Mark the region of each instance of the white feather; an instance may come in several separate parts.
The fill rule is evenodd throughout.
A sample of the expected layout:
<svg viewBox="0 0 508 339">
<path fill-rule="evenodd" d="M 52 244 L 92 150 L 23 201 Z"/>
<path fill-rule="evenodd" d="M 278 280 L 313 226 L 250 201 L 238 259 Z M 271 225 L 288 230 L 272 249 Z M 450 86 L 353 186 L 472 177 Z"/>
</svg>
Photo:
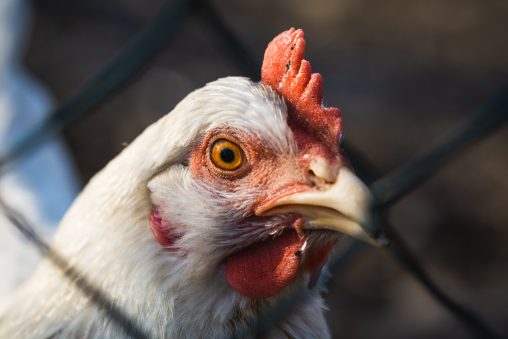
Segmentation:
<svg viewBox="0 0 508 339">
<path fill-rule="evenodd" d="M 180 165 L 188 155 L 191 146 L 209 130 L 229 126 L 264 140 L 267 146 L 282 154 L 292 154 L 297 149 L 287 124 L 285 104 L 272 90 L 243 78 L 232 77 L 218 80 L 190 94 L 178 104 L 172 112 L 149 127 L 128 147 L 91 180 L 64 217 L 53 245 L 84 276 L 107 295 L 140 326 L 155 338 L 225 338 L 244 321 L 256 316 L 253 307 L 257 305 L 261 310 L 276 301 L 276 297 L 261 303 L 254 302 L 236 293 L 226 281 L 220 263 L 226 251 L 220 221 L 225 225 L 234 221 L 248 205 L 249 195 L 255 196 L 255 189 L 243 196 L 233 210 L 222 207 L 213 189 L 193 180 L 187 167 Z M 0 322 L 0 337 L 44 338 L 49 337 L 121 337 L 126 334 L 66 279 L 47 259 L 29 282 L 20 289 L 18 297 Z M 168 203 L 184 212 L 185 220 L 172 220 L 187 225 L 182 246 L 194 250 L 186 255 L 166 251 L 154 240 L 148 220 L 153 201 L 159 204 Z M 322 313 L 323 305 L 318 291 L 312 291 L 313 297 L 271 332 L 272 337 L 319 338 L 329 337 Z"/>
<path fill-rule="evenodd" d="M 48 114 L 52 106 L 52 101 L 45 88 L 24 69 L 21 62 L 30 14 L 27 1 L 21 0 L 1 0 L 0 5 L 0 154 L 4 155 L 30 131 L 39 125 Z M 43 238 L 50 238 L 62 216 L 71 203 L 78 191 L 78 185 L 71 162 L 63 144 L 57 137 L 11 165 L 8 172 L 3 174 L 0 179 L 0 194 L 10 206 L 22 212 Z M 5 215 L 0 212 L 0 310 L 4 309 L 14 289 L 32 274 L 40 261 L 39 253 L 16 229 L 7 219 Z"/>
</svg>

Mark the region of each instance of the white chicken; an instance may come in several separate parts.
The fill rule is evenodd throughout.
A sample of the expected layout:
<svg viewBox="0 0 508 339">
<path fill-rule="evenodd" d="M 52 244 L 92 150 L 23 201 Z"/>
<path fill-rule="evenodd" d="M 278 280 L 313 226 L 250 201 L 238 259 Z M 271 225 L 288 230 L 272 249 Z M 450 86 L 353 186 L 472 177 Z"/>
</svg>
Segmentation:
<svg viewBox="0 0 508 339">
<path fill-rule="evenodd" d="M 158 338 L 225 338 L 265 311 L 282 296 L 295 288 L 305 286 L 314 295 L 267 333 L 269 337 L 308 338 L 330 337 L 323 315 L 323 301 L 315 284 L 332 248 L 342 233 L 369 241 L 368 231 L 370 195 L 368 189 L 354 176 L 340 150 L 341 114 L 338 109 L 322 106 L 322 80 L 320 74 L 311 74 L 310 65 L 303 57 L 305 43 L 302 30 L 290 29 L 276 37 L 267 47 L 262 68 L 262 80 L 259 84 L 242 77 L 229 77 L 212 82 L 188 95 L 171 112 L 149 127 L 90 181 L 64 217 L 53 243 L 54 248 L 151 336 Z M 0 338 L 89 338 L 120 337 L 128 335 L 70 282 L 50 261 L 46 260 L 34 275 L 19 291 L 14 303 L 0 321 Z"/>
</svg>

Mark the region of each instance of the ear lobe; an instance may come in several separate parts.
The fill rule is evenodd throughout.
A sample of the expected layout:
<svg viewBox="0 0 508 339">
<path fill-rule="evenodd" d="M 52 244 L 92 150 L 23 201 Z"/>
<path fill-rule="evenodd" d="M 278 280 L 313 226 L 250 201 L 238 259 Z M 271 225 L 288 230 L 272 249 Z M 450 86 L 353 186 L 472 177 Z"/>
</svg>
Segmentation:
<svg viewBox="0 0 508 339">
<path fill-rule="evenodd" d="M 168 250 L 175 251 L 179 249 L 174 246 L 176 241 L 183 235 L 177 233 L 175 227 L 170 223 L 162 218 L 159 213 L 157 208 L 155 206 L 151 212 L 149 218 L 150 226 L 153 234 L 155 238 L 160 245 Z"/>
</svg>

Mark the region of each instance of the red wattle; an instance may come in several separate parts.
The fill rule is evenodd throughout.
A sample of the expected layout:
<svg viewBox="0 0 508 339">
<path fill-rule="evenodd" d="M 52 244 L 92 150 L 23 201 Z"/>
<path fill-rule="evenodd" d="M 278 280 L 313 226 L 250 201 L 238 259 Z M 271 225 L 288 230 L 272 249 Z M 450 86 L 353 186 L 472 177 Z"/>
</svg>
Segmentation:
<svg viewBox="0 0 508 339">
<path fill-rule="evenodd" d="M 336 242 L 334 241 L 330 243 L 317 248 L 312 247 L 308 249 L 305 256 L 304 269 L 310 274 L 309 278 L 308 287 L 309 289 L 313 289 L 318 281 L 323 267 L 326 264 Z"/>
<path fill-rule="evenodd" d="M 268 298 L 278 294 L 295 279 L 301 260 L 300 256 L 294 254 L 303 246 L 303 241 L 294 230 L 287 230 L 281 235 L 273 239 L 254 244 L 239 252 L 229 256 L 226 261 L 226 276 L 229 283 L 236 291 L 245 296 L 254 299 Z"/>
</svg>

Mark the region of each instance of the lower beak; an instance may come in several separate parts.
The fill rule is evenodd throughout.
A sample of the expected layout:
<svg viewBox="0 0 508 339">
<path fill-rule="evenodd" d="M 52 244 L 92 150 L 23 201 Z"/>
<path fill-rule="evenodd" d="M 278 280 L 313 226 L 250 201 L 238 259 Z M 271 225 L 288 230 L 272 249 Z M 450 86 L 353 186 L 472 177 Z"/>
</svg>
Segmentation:
<svg viewBox="0 0 508 339">
<path fill-rule="evenodd" d="M 314 191 L 307 191 L 284 196 L 270 204 L 257 211 L 255 215 L 262 215 L 266 216 L 285 213 L 296 213 L 305 217 L 304 229 L 326 229 L 336 231 L 374 245 L 379 246 L 378 242 L 370 235 L 372 195 L 367 187 L 347 168 L 343 167 L 339 171 L 338 175 L 334 183 L 324 190 Z"/>
</svg>

